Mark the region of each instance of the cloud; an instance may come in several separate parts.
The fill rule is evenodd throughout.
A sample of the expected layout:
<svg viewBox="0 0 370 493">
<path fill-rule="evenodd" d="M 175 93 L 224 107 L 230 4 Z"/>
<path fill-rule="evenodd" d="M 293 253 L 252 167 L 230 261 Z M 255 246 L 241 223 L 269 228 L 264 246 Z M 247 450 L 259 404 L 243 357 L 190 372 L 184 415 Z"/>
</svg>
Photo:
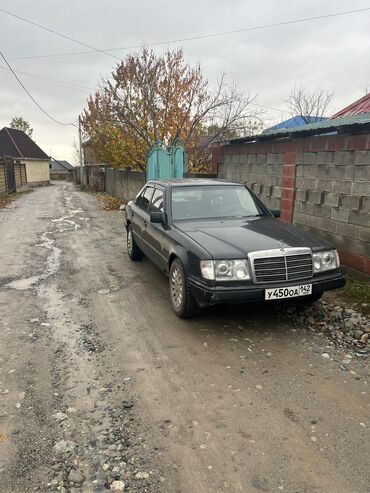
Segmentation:
<svg viewBox="0 0 370 493">
<path fill-rule="evenodd" d="M 224 71 L 243 91 L 258 95 L 258 103 L 286 110 L 284 101 L 295 83 L 302 83 L 310 88 L 320 87 L 335 91 L 332 111 L 337 110 L 363 95 L 366 82 L 370 82 L 370 66 L 367 62 L 370 47 L 369 12 L 234 34 L 182 43 L 186 59 L 191 63 L 200 62 L 211 83 Z M 352 7 L 357 9 L 369 7 L 366 1 L 358 0 L 353 6 L 342 0 L 312 0 L 308 2 L 265 0 L 257 2 L 238 0 L 227 2 L 220 0 L 191 0 L 174 3 L 167 0 L 126 2 L 89 0 L 89 2 L 75 2 L 71 0 L 39 1 L 14 0 L 9 7 L 12 12 L 99 48 L 104 49 L 189 37 L 201 34 L 218 32 L 347 10 Z M 2 49 L 16 70 L 68 82 L 93 89 L 102 77 L 109 75 L 116 63 L 114 59 L 99 53 L 94 54 L 22 60 L 12 60 L 18 57 L 85 51 L 83 47 L 1 13 L 0 28 L 2 35 Z M 45 151 L 61 159 L 72 159 L 72 139 L 77 136 L 76 128 L 60 126 L 47 119 L 34 105 L 6 70 L 0 70 L 0 126 L 8 124 L 12 116 L 21 115 L 32 123 L 34 130 L 34 138 Z M 36 79 L 20 74 L 22 80 L 42 106 L 58 120 L 74 121 L 85 105 L 90 90 L 62 86 L 50 81 Z M 281 119 L 285 113 L 269 111 L 271 119 Z M 122 57 L 128 50 L 113 52 Z M 159 52 L 168 47 L 156 47 Z"/>
</svg>

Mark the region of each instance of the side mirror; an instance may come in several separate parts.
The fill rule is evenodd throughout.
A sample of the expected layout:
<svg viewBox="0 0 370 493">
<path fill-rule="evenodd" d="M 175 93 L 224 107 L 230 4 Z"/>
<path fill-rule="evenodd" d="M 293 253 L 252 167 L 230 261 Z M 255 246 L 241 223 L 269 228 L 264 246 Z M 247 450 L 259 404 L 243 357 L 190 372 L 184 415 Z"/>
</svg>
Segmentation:
<svg viewBox="0 0 370 493">
<path fill-rule="evenodd" d="M 271 210 L 272 215 L 276 218 L 280 218 L 280 210 Z"/>
<path fill-rule="evenodd" d="M 150 222 L 152 223 L 161 224 L 165 224 L 166 221 L 164 212 L 150 212 Z"/>
</svg>

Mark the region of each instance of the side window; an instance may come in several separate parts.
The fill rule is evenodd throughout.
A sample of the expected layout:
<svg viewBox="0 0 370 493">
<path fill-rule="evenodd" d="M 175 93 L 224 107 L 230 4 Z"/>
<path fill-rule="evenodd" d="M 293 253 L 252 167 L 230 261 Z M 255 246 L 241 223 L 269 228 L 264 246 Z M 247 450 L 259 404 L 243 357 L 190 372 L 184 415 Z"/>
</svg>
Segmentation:
<svg viewBox="0 0 370 493">
<path fill-rule="evenodd" d="M 152 212 L 163 212 L 164 210 L 164 197 L 163 190 L 159 189 L 155 189 L 155 191 L 153 195 L 150 210 Z"/>
<path fill-rule="evenodd" d="M 144 193 L 146 189 L 145 189 L 136 197 L 134 202 L 136 206 L 140 207 L 140 204 Z"/>
<path fill-rule="evenodd" d="M 140 208 L 145 211 L 147 211 L 154 189 L 153 187 L 147 187 L 143 192 L 138 198 L 136 201 L 136 205 Z"/>
</svg>

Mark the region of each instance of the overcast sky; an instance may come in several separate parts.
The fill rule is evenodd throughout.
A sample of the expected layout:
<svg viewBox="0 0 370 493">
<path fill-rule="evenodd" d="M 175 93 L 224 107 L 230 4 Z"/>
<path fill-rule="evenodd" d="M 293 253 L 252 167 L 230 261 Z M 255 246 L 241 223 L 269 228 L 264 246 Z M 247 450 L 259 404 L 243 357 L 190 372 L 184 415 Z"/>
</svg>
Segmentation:
<svg viewBox="0 0 370 493">
<path fill-rule="evenodd" d="M 335 92 L 330 114 L 364 95 L 366 85 L 370 86 L 370 11 L 348 15 L 318 20 L 168 45 L 171 49 L 182 45 L 187 62 L 193 63 L 199 61 L 212 84 L 224 70 L 230 80 L 234 80 L 243 91 L 257 96 L 256 102 L 278 110 L 267 109 L 269 121 L 274 122 L 289 116 L 285 102 L 293 85 L 300 82 L 312 90 L 318 86 Z M 370 7 L 370 0 L 299 0 L 189 0 L 185 2 L 138 0 L 133 1 L 115 0 L 18 0 L 8 1 L 0 0 L 0 7 L 59 32 L 101 49 L 119 48 L 211 33 L 221 32 L 362 8 Z M 21 58 L 84 51 L 84 47 L 0 12 L 0 25 L 1 49 L 28 89 L 41 105 L 57 119 L 66 123 L 75 121 L 84 107 L 87 98 L 102 76 L 108 75 L 115 66 L 115 59 L 99 53 L 57 57 Z M 9 71 L 4 69 L 5 64 L 0 61 L 0 128 L 8 124 L 13 116 L 22 116 L 30 122 L 34 129 L 33 138 L 45 152 L 59 159 L 73 160 L 72 140 L 78 136 L 75 127 L 59 125 L 50 120 L 32 103 Z M 20 72 L 65 82 L 68 86 L 26 75 Z M 111 52 L 118 56 L 124 56 L 127 50 Z M 155 48 L 161 53 L 167 46 Z"/>
</svg>

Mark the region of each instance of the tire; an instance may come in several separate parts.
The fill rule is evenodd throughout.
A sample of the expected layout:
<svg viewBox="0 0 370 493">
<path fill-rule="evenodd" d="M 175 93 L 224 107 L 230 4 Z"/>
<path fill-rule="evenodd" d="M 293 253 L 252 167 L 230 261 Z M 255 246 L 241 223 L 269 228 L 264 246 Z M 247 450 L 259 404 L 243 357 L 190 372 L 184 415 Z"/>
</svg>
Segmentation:
<svg viewBox="0 0 370 493">
<path fill-rule="evenodd" d="M 143 256 L 143 254 L 139 247 L 138 247 L 136 243 L 133 235 L 131 226 L 129 225 L 127 229 L 127 250 L 129 258 L 134 261 L 142 260 Z"/>
<path fill-rule="evenodd" d="M 190 288 L 184 267 L 181 261 L 176 258 L 171 264 L 169 276 L 169 287 L 171 303 L 174 311 L 181 318 L 189 318 L 199 313 L 199 307 L 192 294 Z"/>
</svg>

